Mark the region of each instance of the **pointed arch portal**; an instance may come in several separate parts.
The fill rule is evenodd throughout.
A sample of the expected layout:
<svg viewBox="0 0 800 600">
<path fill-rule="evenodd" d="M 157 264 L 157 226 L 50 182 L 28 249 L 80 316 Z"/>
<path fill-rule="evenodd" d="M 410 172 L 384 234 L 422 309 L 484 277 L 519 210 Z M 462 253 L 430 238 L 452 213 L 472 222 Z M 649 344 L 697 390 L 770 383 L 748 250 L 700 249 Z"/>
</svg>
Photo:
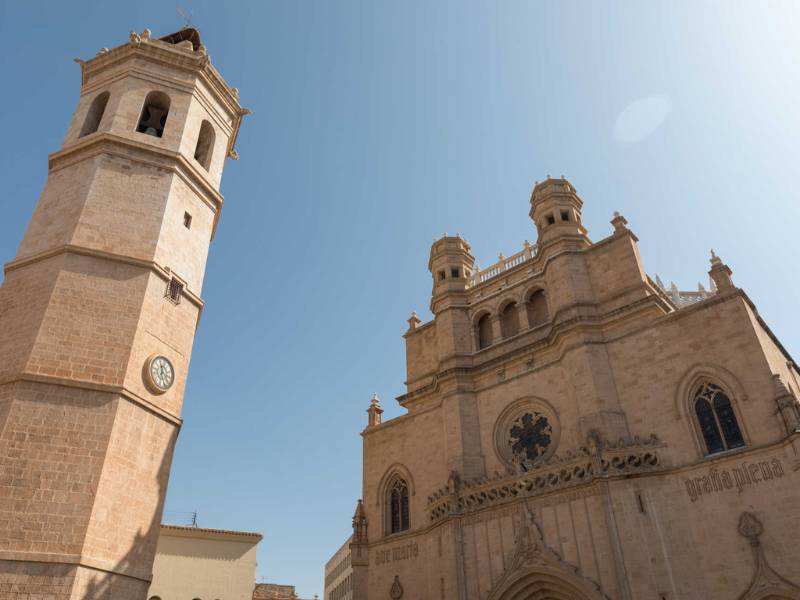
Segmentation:
<svg viewBox="0 0 800 600">
<path fill-rule="evenodd" d="M 599 600 L 603 597 L 593 590 L 582 581 L 562 573 L 555 573 L 548 570 L 540 570 L 528 571 L 504 584 L 490 596 L 491 600 Z"/>
</svg>

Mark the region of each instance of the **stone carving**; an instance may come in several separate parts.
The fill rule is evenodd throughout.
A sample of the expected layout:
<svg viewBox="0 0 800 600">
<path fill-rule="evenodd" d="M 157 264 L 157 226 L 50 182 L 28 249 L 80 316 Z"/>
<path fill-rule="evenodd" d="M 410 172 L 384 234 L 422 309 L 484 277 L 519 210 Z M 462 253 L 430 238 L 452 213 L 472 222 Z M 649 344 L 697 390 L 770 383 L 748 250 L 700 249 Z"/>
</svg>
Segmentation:
<svg viewBox="0 0 800 600">
<path fill-rule="evenodd" d="M 582 575 L 577 567 L 565 561 L 551 548 L 545 543 L 543 535 L 531 512 L 523 505 L 514 517 L 515 547 L 512 556 L 503 574 L 498 581 L 489 597 L 490 600 L 503 597 L 505 588 L 531 573 L 542 574 L 542 584 L 546 586 L 546 582 L 554 580 L 565 583 L 574 590 L 576 600 L 588 599 L 607 600 L 597 583 Z"/>
<path fill-rule="evenodd" d="M 780 576 L 768 563 L 765 557 L 763 549 L 759 539 L 763 531 L 763 525 L 755 515 L 749 512 L 745 512 L 740 516 L 738 528 L 739 533 L 748 540 L 752 550 L 755 564 L 755 572 L 751 583 L 746 592 L 739 596 L 739 600 L 760 600 L 764 598 L 783 598 L 795 600 L 800 599 L 800 587 Z"/>
<path fill-rule="evenodd" d="M 664 446 L 654 434 L 647 441 L 636 437 L 631 441 L 620 440 L 616 445 L 593 438 L 587 446 L 567 452 L 563 458 L 556 455 L 549 459 L 538 463 L 529 470 L 516 473 L 497 474 L 493 477 L 463 482 L 452 474 L 447 486 L 428 497 L 427 508 L 430 522 L 436 522 L 447 518 L 452 514 L 462 514 L 492 506 L 501 505 L 519 498 L 533 497 L 561 489 L 566 489 L 584 485 L 598 479 L 657 470 L 661 463 L 658 451 Z"/>
<path fill-rule="evenodd" d="M 399 580 L 399 576 L 395 575 L 393 583 L 390 590 L 390 598 L 393 600 L 399 600 L 403 595 L 404 590 Z"/>
</svg>

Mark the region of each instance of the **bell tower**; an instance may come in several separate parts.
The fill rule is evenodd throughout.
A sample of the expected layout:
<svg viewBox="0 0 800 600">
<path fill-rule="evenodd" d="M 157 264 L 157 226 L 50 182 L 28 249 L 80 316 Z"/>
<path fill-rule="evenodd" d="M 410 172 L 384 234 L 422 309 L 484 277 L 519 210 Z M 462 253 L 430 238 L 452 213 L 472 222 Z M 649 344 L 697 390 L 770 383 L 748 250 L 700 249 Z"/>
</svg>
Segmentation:
<svg viewBox="0 0 800 600">
<path fill-rule="evenodd" d="M 131 33 L 127 43 L 81 62 L 81 95 L 62 147 L 50 156 L 48 179 L 15 258 L 5 265 L 5 279 L 0 290 L 0 512 L 0 582 L 0 599 L 38 595 L 59 600 L 98 599 L 143 600 L 147 593 L 174 445 L 181 423 L 180 413 L 194 336 L 203 305 L 201 293 L 207 255 L 223 204 L 219 186 L 226 157 L 235 158 L 234 144 L 245 109 L 240 106 L 237 89 L 229 87 L 211 63 L 196 29 L 188 28 L 156 40 L 149 32 Z"/>
</svg>

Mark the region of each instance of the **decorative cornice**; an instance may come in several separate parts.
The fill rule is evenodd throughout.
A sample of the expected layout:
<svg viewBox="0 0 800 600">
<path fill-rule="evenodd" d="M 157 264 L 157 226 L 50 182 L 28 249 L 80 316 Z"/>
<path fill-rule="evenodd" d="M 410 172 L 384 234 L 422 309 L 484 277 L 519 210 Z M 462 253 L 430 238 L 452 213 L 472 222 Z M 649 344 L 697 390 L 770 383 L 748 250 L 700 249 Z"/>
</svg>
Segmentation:
<svg viewBox="0 0 800 600">
<path fill-rule="evenodd" d="M 84 380 L 45 375 L 26 373 L 22 373 L 0 380 L 0 386 L 23 382 L 47 385 L 53 385 L 76 389 L 106 393 L 118 395 L 178 427 L 182 426 L 182 418 L 163 409 L 128 389 L 124 386 L 98 383 Z"/>
<path fill-rule="evenodd" d="M 0 561 L 28 562 L 41 563 L 51 563 L 72 565 L 141 581 L 150 584 L 153 575 L 144 569 L 132 569 L 128 571 L 117 570 L 105 561 L 76 554 L 62 554 L 42 552 L 17 552 L 0 550 Z"/>
<path fill-rule="evenodd" d="M 428 497 L 427 509 L 429 522 L 443 521 L 454 514 L 465 514 L 493 506 L 498 506 L 519 498 L 527 498 L 589 484 L 595 481 L 653 471 L 661 466 L 660 451 L 666 446 L 654 435 L 645 441 L 637 437 L 630 441 L 621 440 L 616 444 L 590 439 L 588 445 L 567 453 L 563 458 L 556 455 L 527 471 L 496 473 L 493 478 L 483 478 L 462 483 L 457 475 L 452 475 L 448 485 Z"/>
<path fill-rule="evenodd" d="M 159 265 L 155 261 L 142 259 L 69 244 L 65 244 L 33 255 L 14 260 L 4 265 L 4 271 L 6 275 L 11 271 L 37 263 L 62 254 L 73 254 L 126 264 L 152 271 L 166 282 L 171 281 L 172 275 L 170 270 Z M 185 297 L 201 311 L 204 306 L 203 300 L 185 285 L 181 293 Z"/>
</svg>

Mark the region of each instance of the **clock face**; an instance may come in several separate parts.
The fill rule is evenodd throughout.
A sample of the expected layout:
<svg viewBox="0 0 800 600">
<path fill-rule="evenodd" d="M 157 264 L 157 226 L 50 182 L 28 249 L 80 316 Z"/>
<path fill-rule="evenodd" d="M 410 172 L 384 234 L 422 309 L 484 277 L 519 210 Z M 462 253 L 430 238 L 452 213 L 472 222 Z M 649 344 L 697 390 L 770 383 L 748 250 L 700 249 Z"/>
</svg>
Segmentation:
<svg viewBox="0 0 800 600">
<path fill-rule="evenodd" d="M 159 390 L 164 391 L 170 388 L 174 381 L 174 368 L 168 359 L 162 356 L 156 356 L 150 361 L 149 370 L 149 376 L 152 382 Z"/>
</svg>

